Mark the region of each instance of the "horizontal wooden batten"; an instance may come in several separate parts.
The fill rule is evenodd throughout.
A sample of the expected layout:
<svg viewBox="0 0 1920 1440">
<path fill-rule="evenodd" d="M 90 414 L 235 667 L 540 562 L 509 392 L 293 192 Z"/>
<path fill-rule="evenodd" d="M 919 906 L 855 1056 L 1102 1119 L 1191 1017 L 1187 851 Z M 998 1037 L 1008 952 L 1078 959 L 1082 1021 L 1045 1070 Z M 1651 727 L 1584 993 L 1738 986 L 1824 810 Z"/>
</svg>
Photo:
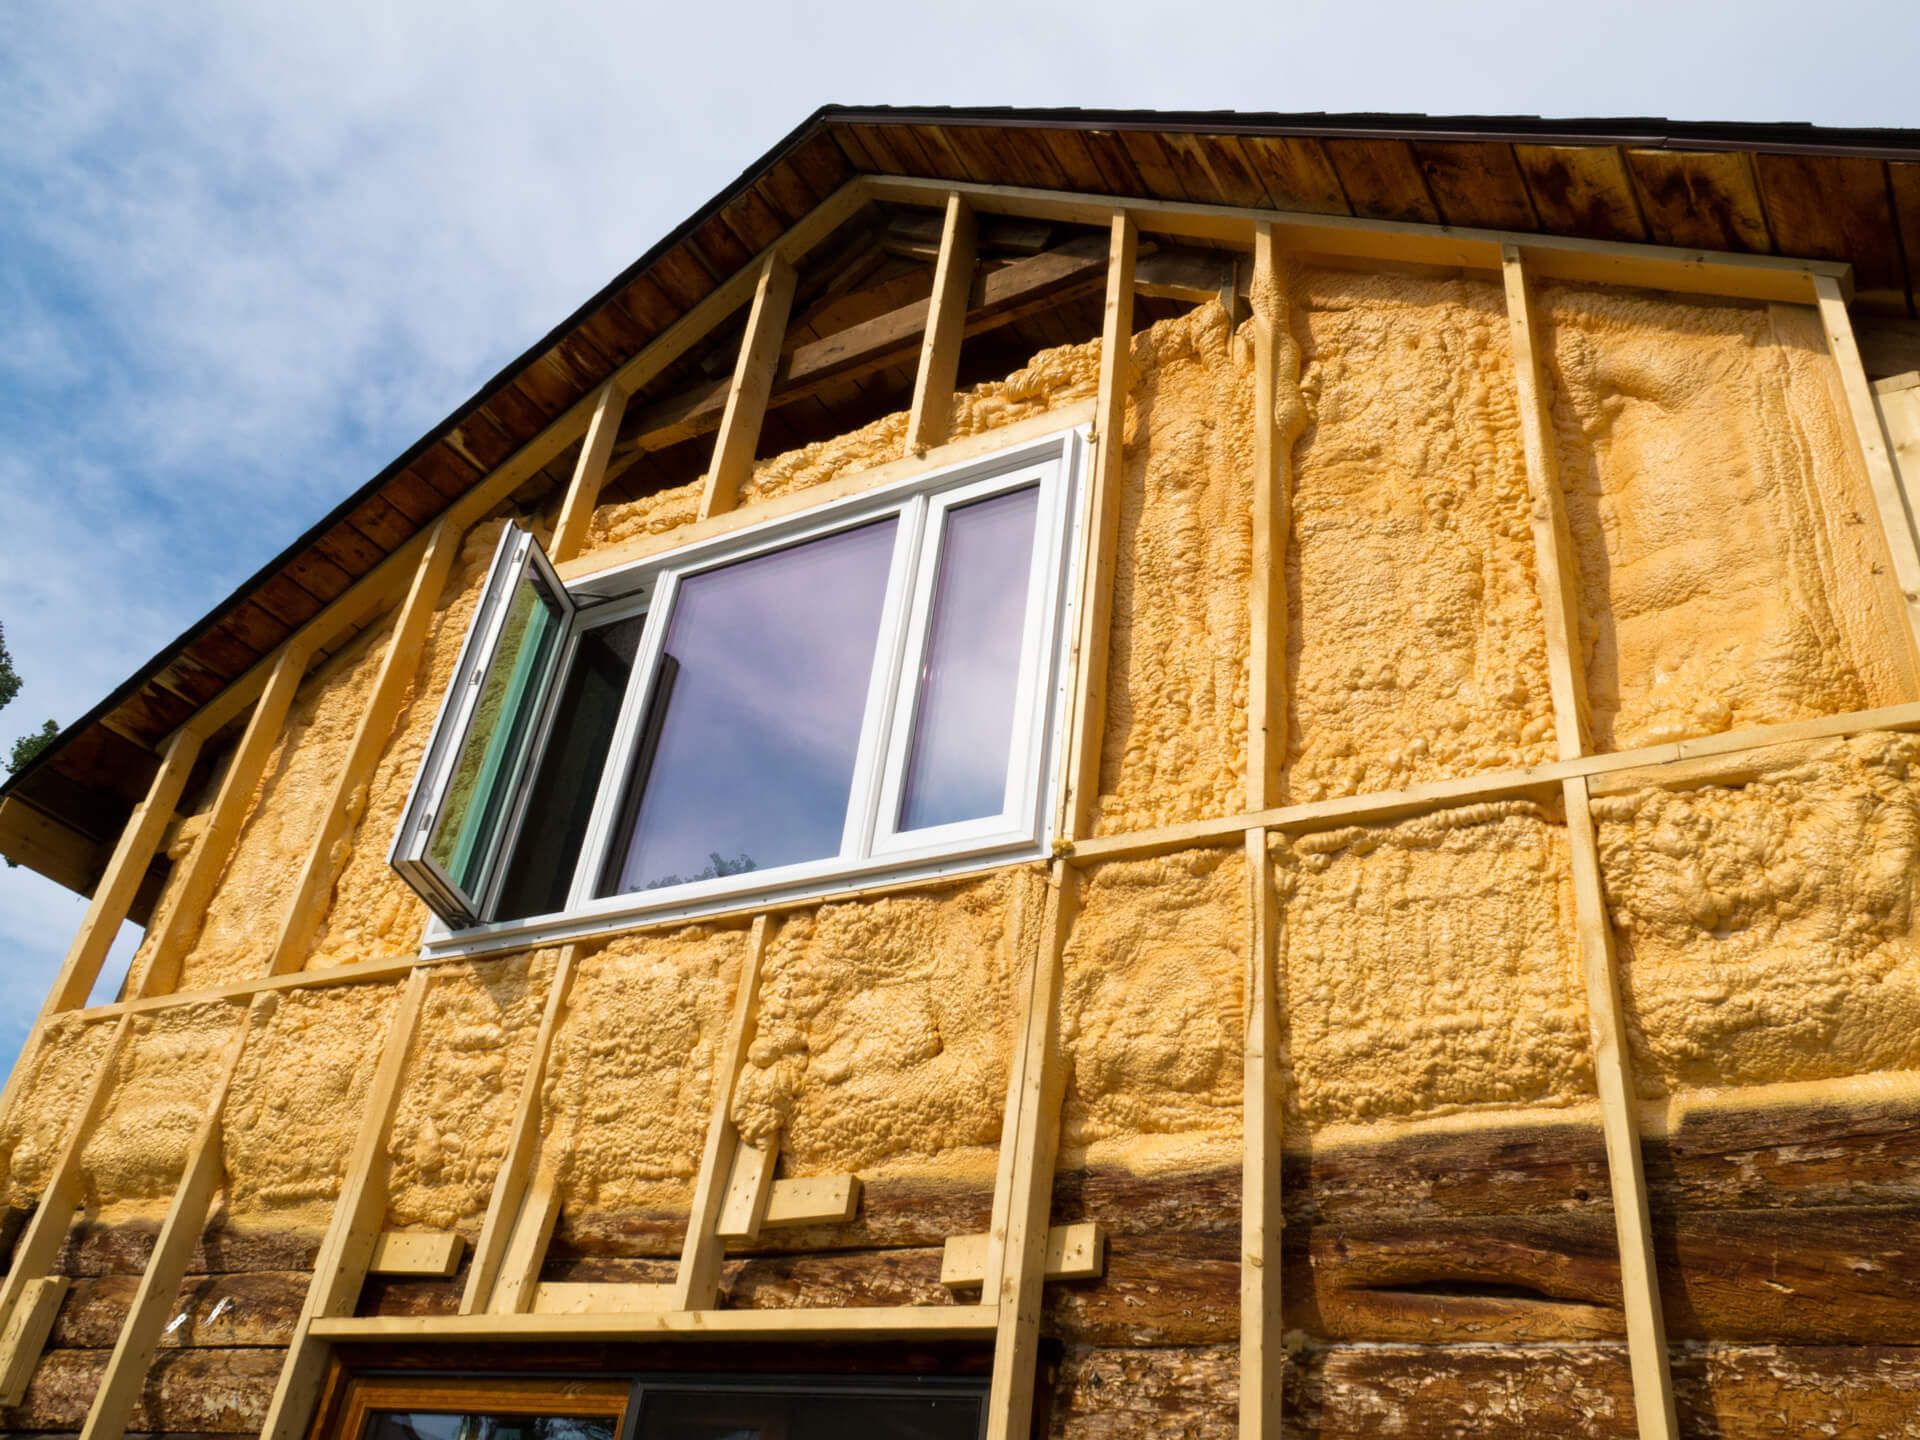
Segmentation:
<svg viewBox="0 0 1920 1440">
<path fill-rule="evenodd" d="M 1502 246 L 1522 246 L 1529 273 L 1544 279 L 1610 284 L 1766 301 L 1814 304 L 1816 276 L 1850 288 L 1852 270 L 1845 263 L 1557 237 L 1523 232 L 1450 227 L 1330 215 L 1209 205 L 1003 186 L 870 176 L 862 180 L 873 199 L 927 207 L 945 204 L 948 194 L 958 193 L 977 211 L 1021 215 L 1079 224 L 1103 224 L 1117 211 L 1131 215 L 1143 231 L 1251 250 L 1255 225 L 1274 225 L 1285 248 L 1307 254 L 1500 270 Z"/>
<path fill-rule="evenodd" d="M 1051 1226 L 1047 1234 L 1044 1275 L 1046 1280 L 1085 1279 L 1099 1278 L 1104 1269 L 1107 1243 L 1105 1231 L 1095 1222 Z M 984 1284 L 991 1239 L 987 1232 L 948 1238 L 943 1249 L 940 1283 L 951 1289 L 979 1287 Z"/>
<path fill-rule="evenodd" d="M 454 1275 L 464 1254 L 466 1241 L 459 1233 L 450 1231 L 383 1231 L 375 1242 L 367 1268 L 371 1274 L 446 1277 Z"/>
<path fill-rule="evenodd" d="M 311 1333 L 333 1342 L 434 1340 L 518 1343 L 596 1338 L 757 1340 L 773 1337 L 833 1340 L 909 1338 L 920 1339 L 991 1338 L 996 1328 L 997 1306 L 973 1305 L 771 1310 L 669 1310 L 606 1314 L 545 1314 L 535 1313 L 317 1319 Z"/>
</svg>

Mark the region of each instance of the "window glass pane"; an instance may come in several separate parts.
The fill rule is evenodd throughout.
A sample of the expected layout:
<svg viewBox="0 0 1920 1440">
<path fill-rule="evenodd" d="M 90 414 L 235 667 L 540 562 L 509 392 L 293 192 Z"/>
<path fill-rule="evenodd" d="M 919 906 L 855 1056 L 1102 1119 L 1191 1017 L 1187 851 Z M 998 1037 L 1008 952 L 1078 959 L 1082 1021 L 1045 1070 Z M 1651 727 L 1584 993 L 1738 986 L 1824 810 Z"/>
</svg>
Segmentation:
<svg viewBox="0 0 1920 1440">
<path fill-rule="evenodd" d="M 613 1440 L 618 1423 L 613 1417 L 527 1416 L 420 1412 L 377 1412 L 369 1417 L 362 1440 Z"/>
<path fill-rule="evenodd" d="M 981 1401 L 976 1394 L 877 1395 L 784 1393 L 666 1392 L 647 1390 L 642 1398 L 637 1440 L 842 1440 L 851 1435 L 867 1440 L 975 1440 L 981 1427 Z"/>
<path fill-rule="evenodd" d="M 827 857 L 839 854 L 897 523 L 891 518 L 691 576 L 679 586 L 631 794 L 638 803 L 613 849 L 607 893 L 630 892 Z"/>
<path fill-rule="evenodd" d="M 529 572 L 515 586 L 500 638 L 452 771 L 428 847 L 428 855 L 457 887 L 471 895 L 477 892 L 500 840 L 500 830 L 543 689 L 564 629 L 564 612 L 538 579 Z"/>
<path fill-rule="evenodd" d="M 1003 809 L 1039 491 L 1031 486 L 947 511 L 920 675 L 898 828 L 905 831 L 1000 814 Z"/>
<path fill-rule="evenodd" d="M 644 615 L 589 629 L 581 637 L 560 690 L 549 738 L 537 771 L 494 918 L 505 920 L 557 912 L 564 908 L 644 624 Z"/>
</svg>

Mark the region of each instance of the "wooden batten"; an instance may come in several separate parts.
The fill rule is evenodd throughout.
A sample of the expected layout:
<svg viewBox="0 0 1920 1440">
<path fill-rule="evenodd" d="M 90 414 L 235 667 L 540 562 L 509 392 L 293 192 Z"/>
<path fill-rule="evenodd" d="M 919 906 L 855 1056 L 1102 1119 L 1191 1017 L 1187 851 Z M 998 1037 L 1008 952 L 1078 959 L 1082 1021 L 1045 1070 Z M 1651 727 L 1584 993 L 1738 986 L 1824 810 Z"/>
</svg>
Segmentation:
<svg viewBox="0 0 1920 1440">
<path fill-rule="evenodd" d="M 1101 1226 L 1091 1221 L 1051 1227 L 1046 1235 L 1044 1277 L 1048 1281 L 1098 1278 L 1104 1271 L 1106 1236 Z M 990 1236 L 984 1233 L 948 1237 L 943 1248 L 941 1283 L 949 1289 L 968 1289 L 984 1285 Z"/>
<path fill-rule="evenodd" d="M 1570 759 L 1587 752 L 1588 713 L 1578 625 L 1577 569 L 1559 477 L 1554 435 L 1539 354 L 1530 285 L 1520 247 L 1510 244 L 1502 247 L 1502 263 L 1519 415 L 1529 490 L 1529 509 L 1545 632 L 1549 679 L 1560 759 Z"/>
<path fill-rule="evenodd" d="M 944 442 L 948 436 L 969 298 L 977 257 L 977 227 L 972 208 L 957 194 L 948 198 L 928 315 L 906 435 L 906 453 L 919 454 Z"/>
<path fill-rule="evenodd" d="M 611 382 L 601 386 L 550 543 L 549 558 L 556 563 L 579 553 L 586 542 L 607 472 L 608 464 L 625 410 L 628 394 L 618 385 Z"/>
<path fill-rule="evenodd" d="M 1872 388 L 1864 373 L 1847 308 L 1845 292 L 1836 278 L 1816 277 L 1817 307 L 1850 417 L 1858 457 L 1863 467 L 1878 514 L 1893 589 L 1906 623 L 1898 627 L 1895 651 L 1907 660 L 1907 694 L 1920 697 L 1920 549 L 1916 548 L 1915 523 L 1893 462 Z"/>
<path fill-rule="evenodd" d="M 1287 719 L 1288 600 L 1285 558 L 1291 525 L 1291 448 L 1306 415 L 1298 394 L 1299 352 L 1288 330 L 1287 281 L 1276 227 L 1256 227 L 1251 294 L 1254 328 L 1254 489 L 1251 539 L 1247 781 L 1247 808 L 1258 811 L 1278 803 L 1289 741 Z"/>
<path fill-rule="evenodd" d="M 528 1190 L 539 1146 L 540 1126 L 540 1097 L 557 1032 L 564 1016 L 578 962 L 577 948 L 569 946 L 562 951 L 553 974 L 531 1056 L 519 1092 L 507 1142 L 475 1247 L 460 1305 L 462 1316 L 490 1311 L 494 1290 Z"/>
<path fill-rule="evenodd" d="M 1017 1059 L 1019 1082 L 1004 1238 L 990 1236 L 987 1261 L 983 1266 L 984 1296 L 996 1309 L 995 1349 L 985 1432 L 986 1440 L 1024 1440 L 1030 1430 L 1055 1162 L 1066 1071 L 1060 1062 L 1058 1012 L 1063 981 L 1062 956 L 1075 914 L 1078 878 L 1063 862 L 1051 869 Z"/>
<path fill-rule="evenodd" d="M 224 1174 L 223 1111 L 234 1076 L 256 1022 L 265 1023 L 261 1009 L 274 1003 L 258 1000 L 241 1021 L 228 1048 L 201 1126 L 187 1153 L 184 1167 L 83 1427 L 81 1440 L 120 1440 L 147 1380 L 149 1367 Z"/>
<path fill-rule="evenodd" d="M 752 468 L 780 354 L 797 280 L 795 267 L 779 255 L 770 256 L 762 268 L 720 424 L 699 511 L 701 519 L 733 510 Z"/>
<path fill-rule="evenodd" d="M 1110 641 L 1113 573 L 1117 549 L 1124 467 L 1125 414 L 1132 369 L 1130 353 L 1138 231 L 1130 214 L 1111 215 L 1108 275 L 1088 499 L 1081 512 L 1086 517 L 1077 632 L 1069 667 L 1073 683 L 1061 807 L 1055 834 L 1068 842 L 1091 831 L 1097 802 L 1106 705 L 1107 664 Z"/>
<path fill-rule="evenodd" d="M 1563 785 L 1580 951 L 1594 1072 L 1598 1089 L 1619 1252 L 1623 1308 L 1625 1313 L 1635 1407 L 1641 1440 L 1677 1440 L 1678 1424 L 1653 1245 L 1649 1201 L 1633 1098 L 1634 1093 L 1611 924 L 1607 911 L 1585 778 L 1572 778 Z"/>
<path fill-rule="evenodd" d="M 750 1240 L 758 1236 L 770 1203 L 777 1157 L 777 1141 L 758 1146 L 739 1143 L 735 1147 L 716 1230 L 722 1240 Z"/>
<path fill-rule="evenodd" d="M 531 1310 L 539 1287 L 539 1276 L 561 1208 L 561 1194 L 557 1170 L 551 1164 L 542 1164 L 526 1189 L 510 1230 L 488 1305 L 489 1312 L 499 1314 L 523 1313 Z"/>
<path fill-rule="evenodd" d="M 368 786 L 391 736 L 397 715 L 416 677 L 420 657 L 463 536 L 443 522 L 435 527 L 394 623 L 380 666 L 345 755 L 341 759 L 317 829 L 309 846 L 277 934 L 268 967 L 268 974 L 283 974 L 303 969 L 312 940 L 322 921 L 341 865 L 340 849 L 364 811 Z"/>
<path fill-rule="evenodd" d="M 709 1311 L 717 1305 L 724 1243 L 719 1230 L 740 1137 L 731 1120 L 731 1105 L 738 1072 L 756 1023 L 761 972 L 769 937 L 770 919 L 762 913 L 753 920 L 747 955 L 742 966 L 727 1036 L 715 1069 L 713 1105 L 696 1180 L 688 1228 L 676 1277 L 672 1309 L 679 1311 Z"/>
<path fill-rule="evenodd" d="M 381 1231 L 370 1255 L 367 1270 L 371 1274 L 448 1278 L 456 1273 L 465 1252 L 465 1238 L 455 1231 Z"/>
<path fill-rule="evenodd" d="M 1248 960 L 1243 985 L 1243 1161 L 1241 1198 L 1239 1432 L 1244 1440 L 1257 1440 L 1281 1433 L 1286 1353 L 1284 1338 L 1282 1267 L 1283 1198 L 1282 1185 L 1283 1121 L 1278 961 L 1281 920 L 1266 830 L 1253 828 L 1245 833 L 1246 865 L 1250 915 Z"/>
<path fill-rule="evenodd" d="M 71 1280 L 64 1276 L 48 1276 L 28 1281 L 0 1332 L 0 1405 L 18 1405 L 24 1396 L 61 1305 L 71 1285 Z"/>
<path fill-rule="evenodd" d="M 313 1335 L 316 1320 L 352 1314 L 380 1236 L 387 1206 L 388 1144 L 405 1064 L 415 1039 L 431 977 L 425 969 L 415 969 L 408 978 L 390 1022 L 328 1228 L 315 1263 L 315 1269 L 261 1432 L 265 1440 L 295 1440 L 304 1435 L 325 1377 L 330 1351 L 326 1342 Z"/>
<path fill-rule="evenodd" d="M 777 1179 L 772 1184 L 766 1209 L 761 1221 L 761 1230 L 768 1230 L 819 1224 L 843 1224 L 851 1222 L 857 1215 L 863 1183 L 855 1174 Z"/>
</svg>

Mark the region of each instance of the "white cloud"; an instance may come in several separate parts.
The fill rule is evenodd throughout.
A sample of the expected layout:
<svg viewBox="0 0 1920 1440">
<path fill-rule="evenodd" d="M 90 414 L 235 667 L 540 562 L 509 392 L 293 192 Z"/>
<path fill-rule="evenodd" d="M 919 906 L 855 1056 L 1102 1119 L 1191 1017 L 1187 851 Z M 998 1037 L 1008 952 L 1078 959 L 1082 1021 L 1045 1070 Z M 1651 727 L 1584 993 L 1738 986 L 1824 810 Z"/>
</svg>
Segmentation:
<svg viewBox="0 0 1920 1440">
<path fill-rule="evenodd" d="M 1015 11 L 855 0 L 835 5 L 336 4 L 72 5 L 33 0 L 9 7 L 0 65 L 0 450 L 0 619 L 28 684 L 0 721 L 0 738 L 77 714 L 824 101 L 1667 115 L 1888 124 L 1910 119 L 1909 46 L 1880 42 L 1913 30 L 1905 7 L 1828 5 L 1814 24 L 1786 3 L 1508 7 L 1496 20 L 1450 7 L 1353 3 L 1216 7 L 1194 22 L 1154 5 L 1025 4 Z M 0 934 L 11 948 L 1 999 L 27 1006 L 63 949 L 72 902 L 14 870 L 0 877 Z"/>
</svg>

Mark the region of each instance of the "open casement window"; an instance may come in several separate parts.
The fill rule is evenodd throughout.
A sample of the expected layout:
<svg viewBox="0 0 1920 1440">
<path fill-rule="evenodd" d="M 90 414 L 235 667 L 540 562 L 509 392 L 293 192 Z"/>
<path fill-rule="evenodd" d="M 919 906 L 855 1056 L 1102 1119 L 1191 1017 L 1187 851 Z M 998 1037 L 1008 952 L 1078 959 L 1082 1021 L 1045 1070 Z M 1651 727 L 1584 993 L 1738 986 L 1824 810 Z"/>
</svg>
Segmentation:
<svg viewBox="0 0 1920 1440">
<path fill-rule="evenodd" d="M 1085 437 L 1073 430 L 992 457 L 746 528 L 561 587 L 531 536 L 514 529 L 503 540 L 393 853 L 395 864 L 455 933 L 429 937 L 429 948 L 475 948 L 509 933 L 521 941 L 613 928 L 622 919 L 697 912 L 752 893 L 826 893 L 849 880 L 1010 859 L 1045 846 L 1051 760 L 1057 748 L 1072 500 Z"/>
</svg>

